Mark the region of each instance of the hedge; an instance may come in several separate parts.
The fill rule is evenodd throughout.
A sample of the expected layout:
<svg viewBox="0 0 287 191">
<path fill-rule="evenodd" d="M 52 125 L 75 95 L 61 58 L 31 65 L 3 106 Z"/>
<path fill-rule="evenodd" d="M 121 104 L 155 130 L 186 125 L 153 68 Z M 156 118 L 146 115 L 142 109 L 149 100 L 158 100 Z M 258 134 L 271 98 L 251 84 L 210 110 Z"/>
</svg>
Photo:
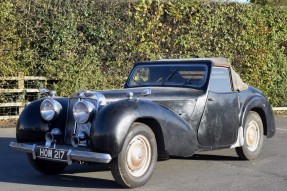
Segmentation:
<svg viewBox="0 0 287 191">
<path fill-rule="evenodd" d="M 257 87 L 263 91 L 273 106 L 287 106 L 286 96 L 287 92 L 287 12 L 284 6 L 279 7 L 197 0 L 180 0 L 160 1 L 142 0 L 138 1 L 104 0 L 28 0 L 24 1 L 2 0 L 0 7 L 0 72 L 1 76 L 14 75 L 20 71 L 28 75 L 42 75 L 57 80 L 54 86 L 62 96 L 66 96 L 75 91 L 86 89 L 93 90 L 121 88 L 133 63 L 139 61 L 166 58 L 212 57 L 221 56 L 229 58 L 235 68 L 247 83 Z"/>
</svg>

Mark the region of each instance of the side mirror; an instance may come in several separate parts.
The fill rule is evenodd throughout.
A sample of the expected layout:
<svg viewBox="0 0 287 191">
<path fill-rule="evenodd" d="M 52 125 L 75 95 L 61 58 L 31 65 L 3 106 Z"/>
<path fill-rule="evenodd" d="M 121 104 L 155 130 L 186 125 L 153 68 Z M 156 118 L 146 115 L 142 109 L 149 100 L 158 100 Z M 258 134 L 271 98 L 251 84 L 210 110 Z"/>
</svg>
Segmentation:
<svg viewBox="0 0 287 191">
<path fill-rule="evenodd" d="M 54 90 L 49 90 L 46 88 L 39 88 L 39 94 L 45 96 L 52 97 L 56 96 L 56 91 Z"/>
<path fill-rule="evenodd" d="M 50 91 L 46 88 L 39 88 L 39 94 L 42 95 L 48 95 L 48 94 Z"/>
<path fill-rule="evenodd" d="M 151 95 L 151 89 L 149 88 L 147 88 L 142 91 L 142 95 L 145 96 Z"/>
</svg>

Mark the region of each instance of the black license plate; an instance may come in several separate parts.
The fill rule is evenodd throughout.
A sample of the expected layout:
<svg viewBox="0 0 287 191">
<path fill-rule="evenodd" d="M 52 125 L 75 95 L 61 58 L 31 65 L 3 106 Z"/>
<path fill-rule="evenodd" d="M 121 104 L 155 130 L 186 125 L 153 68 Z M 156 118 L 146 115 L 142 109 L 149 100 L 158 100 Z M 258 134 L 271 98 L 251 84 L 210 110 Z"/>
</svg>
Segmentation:
<svg viewBox="0 0 287 191">
<path fill-rule="evenodd" d="M 67 161 L 67 152 L 66 150 L 50 148 L 38 147 L 36 149 L 36 157 L 39 158 L 51 160 L 64 161 L 62 162 Z"/>
</svg>

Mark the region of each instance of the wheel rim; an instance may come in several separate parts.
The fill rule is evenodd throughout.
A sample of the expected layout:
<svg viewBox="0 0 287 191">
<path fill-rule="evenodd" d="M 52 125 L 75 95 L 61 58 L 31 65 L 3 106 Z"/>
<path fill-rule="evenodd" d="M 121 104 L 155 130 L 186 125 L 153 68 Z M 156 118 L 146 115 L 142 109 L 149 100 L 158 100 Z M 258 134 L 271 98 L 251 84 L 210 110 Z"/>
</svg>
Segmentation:
<svg viewBox="0 0 287 191">
<path fill-rule="evenodd" d="M 249 150 L 253 152 L 254 151 L 256 150 L 259 144 L 260 137 L 260 133 L 259 126 L 257 122 L 253 120 L 254 121 L 249 122 L 249 123 L 246 130 L 246 143 Z"/>
<path fill-rule="evenodd" d="M 126 165 L 128 170 L 131 175 L 135 177 L 139 177 L 143 175 L 147 170 L 150 164 L 151 160 L 151 147 L 150 143 L 146 137 L 142 135 L 137 135 L 131 140 L 126 153 Z"/>
</svg>

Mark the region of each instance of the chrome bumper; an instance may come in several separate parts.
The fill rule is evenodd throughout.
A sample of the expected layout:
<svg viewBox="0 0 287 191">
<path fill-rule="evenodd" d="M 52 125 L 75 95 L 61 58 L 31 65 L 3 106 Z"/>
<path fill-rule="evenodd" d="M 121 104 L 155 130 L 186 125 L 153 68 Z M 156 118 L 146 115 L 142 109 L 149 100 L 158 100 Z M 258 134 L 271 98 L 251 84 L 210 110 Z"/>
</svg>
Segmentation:
<svg viewBox="0 0 287 191">
<path fill-rule="evenodd" d="M 69 165 L 72 164 L 72 161 L 80 161 L 91 162 L 108 163 L 110 162 L 112 158 L 111 157 L 109 154 L 99 153 L 86 151 L 82 151 L 70 149 L 68 149 L 67 152 L 67 162 Z M 36 144 L 30 145 L 32 144 L 28 144 L 12 142 L 8 145 L 11 147 L 15 150 L 18 151 L 29 153 L 31 153 L 33 157 L 33 159 L 36 159 L 36 155 L 35 150 L 37 146 Z"/>
</svg>

